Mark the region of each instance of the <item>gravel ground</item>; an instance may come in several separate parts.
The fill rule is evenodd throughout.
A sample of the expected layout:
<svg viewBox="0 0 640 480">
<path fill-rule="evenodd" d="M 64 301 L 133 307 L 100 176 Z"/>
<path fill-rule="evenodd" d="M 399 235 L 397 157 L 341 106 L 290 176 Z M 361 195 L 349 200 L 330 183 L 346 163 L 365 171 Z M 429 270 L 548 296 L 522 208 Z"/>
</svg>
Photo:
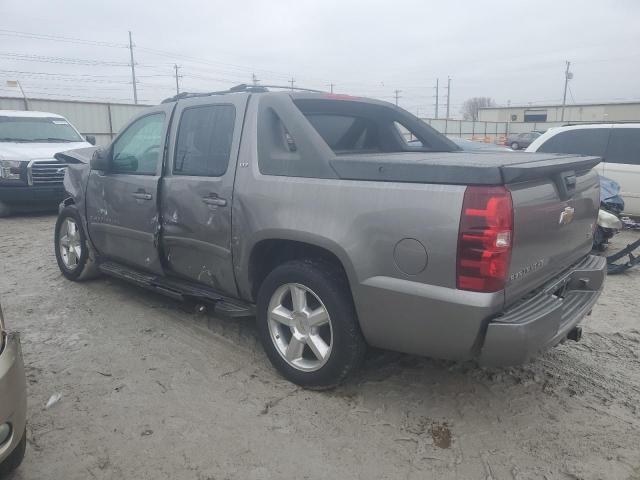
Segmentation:
<svg viewBox="0 0 640 480">
<path fill-rule="evenodd" d="M 223 479 L 356 478 L 423 479 L 427 478 L 500 479 L 640 479 L 640 269 L 608 280 L 605 293 L 586 324 L 583 341 L 560 346 L 527 366 L 505 369 L 480 369 L 473 363 L 459 364 L 375 351 L 359 374 L 346 385 L 329 392 L 307 392 L 281 379 L 271 368 L 258 343 L 252 320 L 223 320 L 186 311 L 186 306 L 106 277 L 86 283 L 71 283 L 59 275 L 52 249 L 54 217 L 49 215 L 0 219 L 0 295 L 9 325 L 22 332 L 30 396 L 27 458 L 13 479 Z M 47 410 L 44 404 L 57 392 L 62 400 Z"/>
</svg>

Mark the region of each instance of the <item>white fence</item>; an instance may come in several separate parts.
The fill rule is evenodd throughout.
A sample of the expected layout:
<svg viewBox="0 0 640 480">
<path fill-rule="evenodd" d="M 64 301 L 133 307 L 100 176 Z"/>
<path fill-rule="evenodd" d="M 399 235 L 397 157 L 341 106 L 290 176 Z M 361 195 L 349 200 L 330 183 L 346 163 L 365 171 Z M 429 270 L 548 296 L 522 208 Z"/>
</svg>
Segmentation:
<svg viewBox="0 0 640 480">
<path fill-rule="evenodd" d="M 97 145 L 105 145 L 125 126 L 132 117 L 148 106 L 142 105 L 72 101 L 41 99 L 27 99 L 28 110 L 56 113 L 65 117 L 84 135 L 95 135 Z M 0 97 L 0 110 L 26 110 L 24 99 L 13 97 Z"/>
</svg>

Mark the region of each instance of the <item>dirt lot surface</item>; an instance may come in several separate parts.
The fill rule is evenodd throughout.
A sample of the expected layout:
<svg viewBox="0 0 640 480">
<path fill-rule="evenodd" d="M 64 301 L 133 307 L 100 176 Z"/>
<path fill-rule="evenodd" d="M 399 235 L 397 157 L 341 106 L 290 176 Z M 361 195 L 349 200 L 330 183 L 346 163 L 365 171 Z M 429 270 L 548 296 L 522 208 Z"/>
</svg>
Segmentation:
<svg viewBox="0 0 640 480">
<path fill-rule="evenodd" d="M 608 279 L 606 291 L 586 324 L 583 342 L 562 345 L 527 366 L 498 370 L 481 369 L 473 363 L 458 364 L 390 353 L 373 353 L 360 374 L 346 385 L 329 392 L 304 391 L 278 377 L 258 345 L 253 321 L 222 320 L 185 311 L 183 305 L 114 280 L 104 278 L 86 283 L 71 283 L 59 274 L 53 254 L 53 215 L 0 219 L 0 295 L 10 327 L 22 331 L 30 397 L 27 458 L 13 479 L 348 479 L 429 479 L 639 479 L 640 471 L 640 270 Z M 44 404 L 57 392 L 62 400 L 47 410 Z"/>
</svg>

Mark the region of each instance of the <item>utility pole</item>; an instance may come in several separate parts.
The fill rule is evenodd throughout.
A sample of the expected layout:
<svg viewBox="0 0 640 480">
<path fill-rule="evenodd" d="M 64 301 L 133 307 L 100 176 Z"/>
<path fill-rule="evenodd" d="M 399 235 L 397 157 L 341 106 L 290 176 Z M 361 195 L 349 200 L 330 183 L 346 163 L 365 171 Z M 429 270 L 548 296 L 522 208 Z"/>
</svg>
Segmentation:
<svg viewBox="0 0 640 480">
<path fill-rule="evenodd" d="M 450 117 L 450 95 L 451 83 L 451 79 L 448 75 L 447 80 L 447 92 L 446 111 L 446 118 L 449 119 Z"/>
<path fill-rule="evenodd" d="M 177 96 L 180 92 L 179 83 L 179 76 L 178 72 L 180 67 L 176 64 L 174 64 L 175 75 L 176 87 L 176 94 Z"/>
<path fill-rule="evenodd" d="M 133 87 L 134 103 L 138 105 L 137 88 L 135 72 L 135 65 L 133 53 L 132 33 L 129 30 L 129 44 L 131 64 L 132 80 Z"/>
<path fill-rule="evenodd" d="M 330 93 L 334 94 L 332 93 L 334 93 L 334 88 L 335 84 L 333 83 L 331 83 L 329 84 L 330 88 Z"/>
<path fill-rule="evenodd" d="M 255 74 L 254 72 L 252 75 L 252 84 L 255 86 L 257 86 L 260 80 L 259 80 Z"/>
<path fill-rule="evenodd" d="M 395 91 L 394 89 L 395 101 L 395 105 L 398 106 L 399 102 L 399 98 L 401 98 L 399 94 L 401 93 L 401 90 L 396 89 Z"/>
<path fill-rule="evenodd" d="M 564 121 L 564 117 L 566 100 L 566 96 L 567 92 L 568 82 L 573 76 L 571 72 L 569 70 L 570 66 L 570 62 L 566 61 L 565 79 L 564 88 L 562 107 L 561 114 L 561 121 Z"/>
<path fill-rule="evenodd" d="M 435 94 L 435 119 L 438 119 L 439 101 L 439 79 L 436 79 Z"/>
<path fill-rule="evenodd" d="M 295 80 L 292 76 L 291 80 L 289 80 L 289 82 L 291 86 L 291 90 L 293 91 L 294 90 L 294 86 Z"/>
</svg>

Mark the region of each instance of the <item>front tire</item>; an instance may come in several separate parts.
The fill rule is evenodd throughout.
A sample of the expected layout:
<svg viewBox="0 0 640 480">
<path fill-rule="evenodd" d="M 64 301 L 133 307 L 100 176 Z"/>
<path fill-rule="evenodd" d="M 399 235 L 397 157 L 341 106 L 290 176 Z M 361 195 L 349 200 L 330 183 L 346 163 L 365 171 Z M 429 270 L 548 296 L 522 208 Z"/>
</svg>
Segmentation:
<svg viewBox="0 0 640 480">
<path fill-rule="evenodd" d="M 360 366 L 366 349 L 365 341 L 360 330 L 348 283 L 343 272 L 327 262 L 311 260 L 298 260 L 286 263 L 276 268 L 266 277 L 259 290 L 257 305 L 257 318 L 259 335 L 266 353 L 274 367 L 288 380 L 305 388 L 324 389 L 335 387 Z"/>
<path fill-rule="evenodd" d="M 511 145 L 511 149 L 514 150 L 519 150 L 520 148 L 520 146 L 518 142 L 512 142 Z"/>
<path fill-rule="evenodd" d="M 57 220 L 55 228 L 55 244 L 54 244 L 56 259 L 61 273 L 68 279 L 74 281 L 81 281 L 96 277 L 99 274 L 93 252 L 90 248 L 89 243 L 83 230 L 80 216 L 75 208 L 69 207 L 65 207 L 60 213 Z"/>
<path fill-rule="evenodd" d="M 10 473 L 16 469 L 20 466 L 24 458 L 26 449 L 26 428 L 22 436 L 20 441 L 11 454 L 0 465 L 0 478 L 3 478 Z"/>
</svg>

